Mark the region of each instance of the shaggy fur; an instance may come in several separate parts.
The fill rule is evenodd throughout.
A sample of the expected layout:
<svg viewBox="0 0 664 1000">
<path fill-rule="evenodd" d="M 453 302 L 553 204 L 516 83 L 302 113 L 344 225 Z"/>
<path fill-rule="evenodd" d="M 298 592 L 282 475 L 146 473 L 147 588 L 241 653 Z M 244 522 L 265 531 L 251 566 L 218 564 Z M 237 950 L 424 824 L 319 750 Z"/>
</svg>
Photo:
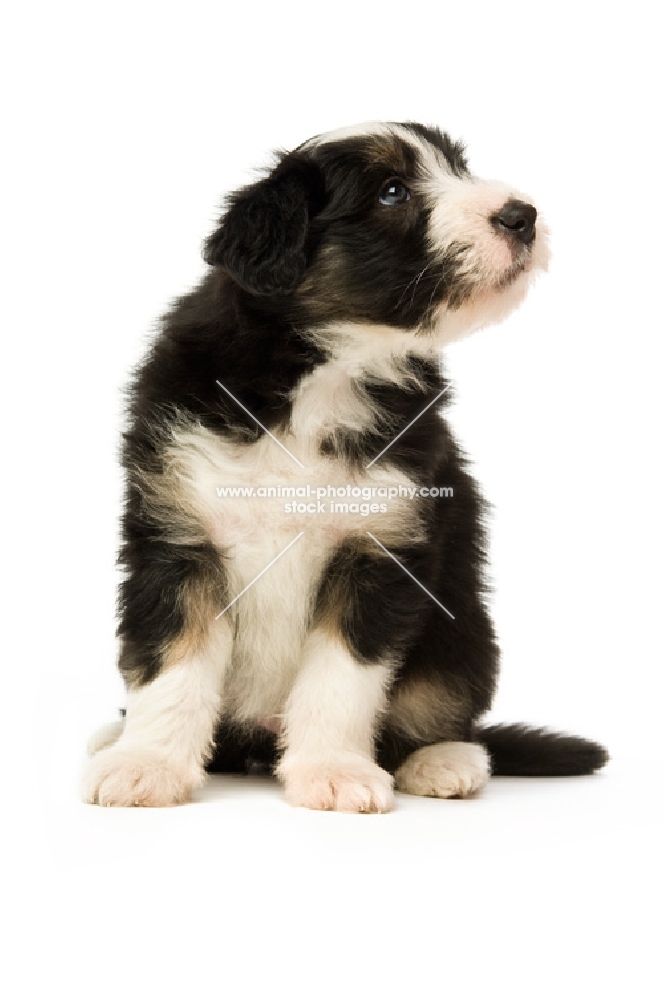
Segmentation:
<svg viewBox="0 0 664 1000">
<path fill-rule="evenodd" d="M 120 601 L 120 666 L 128 691 L 126 720 L 93 743 L 84 785 L 85 800 L 110 805 L 164 805 L 185 801 L 204 778 L 205 770 L 242 770 L 255 763 L 275 770 L 291 803 L 321 809 L 385 812 L 392 804 L 392 789 L 451 798 L 477 792 L 493 774 L 588 774 L 605 764 L 606 751 L 592 742 L 515 727 L 478 727 L 496 688 L 498 653 L 483 594 L 483 503 L 442 415 L 450 397 L 438 354 L 446 342 L 506 315 L 522 300 L 532 274 L 546 265 L 546 240 L 534 205 L 508 186 L 480 181 L 469 172 L 462 146 L 435 128 L 414 124 L 377 123 L 316 137 L 286 155 L 261 179 L 232 195 L 203 252 L 209 268 L 199 286 L 174 304 L 131 388 L 130 421 L 124 448 L 127 487 Z M 319 499 L 326 485 L 338 491 L 336 498 Z M 445 498 L 418 492 L 444 486 Z"/>
</svg>

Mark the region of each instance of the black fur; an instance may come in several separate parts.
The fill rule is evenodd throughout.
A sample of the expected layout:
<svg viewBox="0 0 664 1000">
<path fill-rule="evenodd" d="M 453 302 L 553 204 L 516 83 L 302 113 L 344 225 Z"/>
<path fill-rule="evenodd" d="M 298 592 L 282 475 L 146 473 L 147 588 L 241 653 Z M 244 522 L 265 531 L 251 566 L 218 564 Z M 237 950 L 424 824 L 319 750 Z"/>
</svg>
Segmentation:
<svg viewBox="0 0 664 1000">
<path fill-rule="evenodd" d="M 552 733 L 545 730 L 515 725 L 499 725 L 487 727 L 476 727 L 474 737 L 487 747 L 492 757 L 492 774 L 507 776 L 560 776 L 589 774 L 602 768 L 609 760 L 607 750 L 595 742 L 574 736 Z"/>
<path fill-rule="evenodd" d="M 323 180 L 317 168 L 301 155 L 292 154 L 283 159 L 269 176 L 232 196 L 218 228 L 205 244 L 204 257 L 208 263 L 222 266 L 240 286 L 252 293 L 263 295 L 286 294 L 293 291 L 302 279 L 307 262 L 309 241 L 308 237 L 309 219 L 323 206 Z"/>
</svg>

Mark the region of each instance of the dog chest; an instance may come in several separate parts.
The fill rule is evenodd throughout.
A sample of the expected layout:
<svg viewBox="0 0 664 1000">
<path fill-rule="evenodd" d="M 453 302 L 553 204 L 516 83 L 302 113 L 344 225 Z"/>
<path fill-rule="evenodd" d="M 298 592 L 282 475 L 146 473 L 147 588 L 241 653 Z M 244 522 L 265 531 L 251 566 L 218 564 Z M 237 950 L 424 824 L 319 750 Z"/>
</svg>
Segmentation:
<svg viewBox="0 0 664 1000">
<path fill-rule="evenodd" d="M 372 534 L 389 547 L 420 532 L 414 483 L 384 462 L 367 470 L 351 472 L 342 461 L 306 447 L 302 439 L 290 434 L 282 439 L 290 455 L 267 435 L 252 444 L 231 443 L 198 425 L 175 436 L 169 466 L 177 470 L 181 506 L 189 510 L 220 554 L 227 580 L 229 601 L 235 601 L 226 613 L 232 618 L 235 636 L 233 660 L 225 703 L 234 716 L 253 720 L 281 712 L 299 665 L 299 657 L 321 578 L 334 551 L 348 538 Z"/>
</svg>

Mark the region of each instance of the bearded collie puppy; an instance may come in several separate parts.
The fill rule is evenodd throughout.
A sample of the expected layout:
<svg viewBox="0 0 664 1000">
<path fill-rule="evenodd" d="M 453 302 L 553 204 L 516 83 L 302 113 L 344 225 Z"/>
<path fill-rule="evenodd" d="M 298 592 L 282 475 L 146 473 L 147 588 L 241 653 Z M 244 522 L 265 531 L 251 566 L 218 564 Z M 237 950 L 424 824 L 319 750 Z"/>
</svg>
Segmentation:
<svg viewBox="0 0 664 1000">
<path fill-rule="evenodd" d="M 263 178 L 231 195 L 203 254 L 209 268 L 198 287 L 175 302 L 133 384 L 124 453 L 127 482 L 121 560 L 125 573 L 120 595 L 120 668 L 128 689 L 125 717 L 92 738 L 84 783 L 84 800 L 109 806 L 166 806 L 187 801 L 209 770 L 241 770 L 253 759 L 273 769 L 291 805 L 351 812 L 385 812 L 393 806 L 393 791 L 450 799 L 475 794 L 494 775 L 567 775 L 592 773 L 608 760 L 604 748 L 584 739 L 518 726 L 480 726 L 496 686 L 498 651 L 483 595 L 483 504 L 440 409 L 450 400 L 438 352 L 447 342 L 507 315 L 524 297 L 532 275 L 546 265 L 545 235 L 533 203 L 510 186 L 478 179 L 468 168 L 463 147 L 437 128 L 411 123 L 375 123 L 316 136 L 279 160 Z"/>
</svg>

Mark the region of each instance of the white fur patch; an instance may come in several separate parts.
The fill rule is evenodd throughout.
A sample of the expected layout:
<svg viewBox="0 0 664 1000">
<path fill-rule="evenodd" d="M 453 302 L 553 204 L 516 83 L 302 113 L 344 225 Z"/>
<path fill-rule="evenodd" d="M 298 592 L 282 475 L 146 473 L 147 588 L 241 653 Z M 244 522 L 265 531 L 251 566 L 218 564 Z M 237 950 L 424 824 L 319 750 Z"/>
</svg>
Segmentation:
<svg viewBox="0 0 664 1000">
<path fill-rule="evenodd" d="M 230 658 L 231 635 L 227 623 L 218 623 L 205 652 L 166 668 L 148 685 L 129 689 L 124 729 L 116 742 L 99 750 L 88 761 L 83 784 L 84 801 L 107 806 L 168 806 L 186 801 L 192 790 L 201 785 L 205 778 L 204 765 L 211 747 L 220 708 L 223 675 Z"/>
<path fill-rule="evenodd" d="M 102 750 L 91 759 L 84 779 L 83 794 L 84 801 L 104 806 L 127 807 L 137 806 L 150 807 L 165 807 L 181 804 L 187 801 L 193 788 L 198 787 L 202 782 L 202 776 L 193 769 L 183 768 L 180 762 L 173 762 L 163 751 L 145 746 L 125 746 L 120 743 L 112 747 Z"/>
<path fill-rule="evenodd" d="M 424 747 L 411 754 L 395 774 L 395 785 L 398 790 L 409 794 L 441 798 L 466 797 L 481 790 L 486 784 L 490 775 L 490 759 L 486 750 L 478 744 L 459 742 L 446 742 Z"/>
<path fill-rule="evenodd" d="M 479 180 L 473 177 L 457 177 L 439 168 L 423 187 L 433 204 L 429 227 L 429 238 L 433 249 L 442 254 L 456 243 L 468 246 L 459 275 L 472 277 L 477 286 L 494 287 L 513 263 L 513 256 L 508 241 L 494 230 L 490 220 L 510 199 L 529 200 L 524 196 L 520 196 L 504 184 Z M 529 252 L 524 247 L 524 256 Z"/>
<path fill-rule="evenodd" d="M 303 760 L 297 768 L 290 761 L 288 769 L 279 769 L 285 785 L 285 796 L 290 805 L 317 810 L 356 813 L 382 813 L 390 811 L 394 804 L 393 777 L 372 761 L 359 755 L 338 753 L 334 758 L 318 761 Z"/>
<path fill-rule="evenodd" d="M 339 428 L 361 431 L 370 430 L 375 423 L 376 417 L 371 400 L 358 388 L 357 381 L 368 376 L 373 381 L 385 381 L 404 388 L 417 389 L 420 384 L 408 361 L 409 356 L 437 361 L 436 346 L 430 338 L 416 332 L 378 325 L 346 322 L 322 327 L 309 331 L 307 336 L 330 353 L 330 359 L 301 380 L 293 394 L 294 405 L 291 422 L 292 434 L 318 442 L 324 433 Z"/>
<path fill-rule="evenodd" d="M 376 765 L 372 759 L 375 730 L 386 704 L 386 690 L 391 674 L 390 665 L 365 665 L 357 662 L 342 642 L 320 631 L 310 635 L 307 641 L 301 669 L 285 709 L 282 739 L 285 751 L 277 772 L 285 787 L 287 800 L 292 804 L 310 808 L 357 812 L 385 812 L 392 806 L 392 777 Z"/>
<path fill-rule="evenodd" d="M 101 750 L 113 745 L 118 740 L 124 729 L 124 718 L 103 726 L 89 739 L 86 750 L 88 756 L 92 756 Z"/>
</svg>

